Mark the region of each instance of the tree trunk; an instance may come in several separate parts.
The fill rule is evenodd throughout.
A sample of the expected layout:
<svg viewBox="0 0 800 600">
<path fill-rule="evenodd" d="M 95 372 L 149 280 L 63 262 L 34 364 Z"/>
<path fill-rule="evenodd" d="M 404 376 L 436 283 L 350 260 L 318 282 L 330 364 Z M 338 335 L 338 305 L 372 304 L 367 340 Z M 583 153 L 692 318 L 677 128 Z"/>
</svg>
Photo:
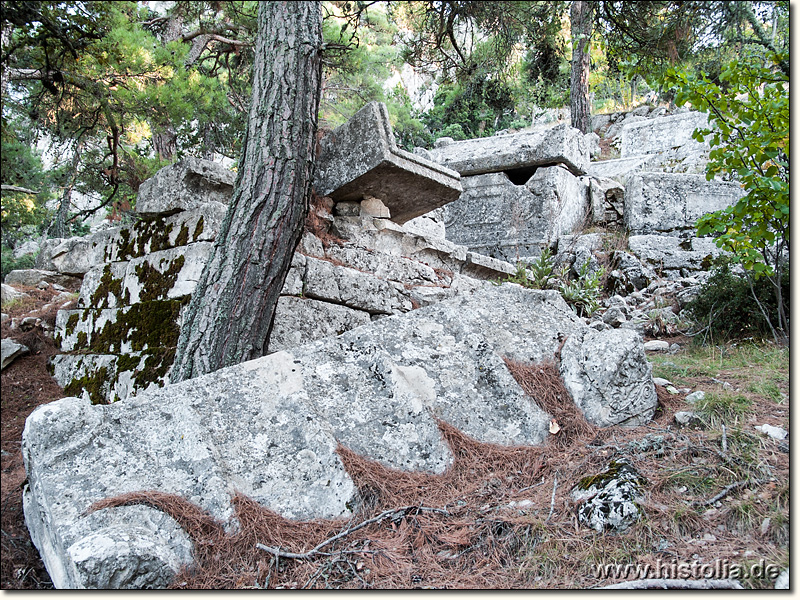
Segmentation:
<svg viewBox="0 0 800 600">
<path fill-rule="evenodd" d="M 53 238 L 62 238 L 67 237 L 67 221 L 71 204 L 71 196 L 77 177 L 83 145 L 83 141 L 79 141 L 76 146 L 73 155 L 70 170 L 67 181 L 64 186 L 55 219 L 48 230 L 48 235 Z"/>
<path fill-rule="evenodd" d="M 570 107 L 572 126 L 578 129 L 585 134 L 591 131 L 591 107 L 589 101 L 589 92 L 588 79 L 590 67 L 590 60 L 589 47 L 592 30 L 593 2 L 573 0 L 570 11 L 571 25 L 572 51 L 570 97 Z"/>
<path fill-rule="evenodd" d="M 319 1 L 259 3 L 257 42 L 253 74 L 253 91 L 242 157 L 232 199 L 209 259 L 185 315 L 171 376 L 172 382 L 181 381 L 265 355 L 276 305 L 296 246 L 299 241 L 310 198 L 321 81 L 321 10 Z"/>
</svg>

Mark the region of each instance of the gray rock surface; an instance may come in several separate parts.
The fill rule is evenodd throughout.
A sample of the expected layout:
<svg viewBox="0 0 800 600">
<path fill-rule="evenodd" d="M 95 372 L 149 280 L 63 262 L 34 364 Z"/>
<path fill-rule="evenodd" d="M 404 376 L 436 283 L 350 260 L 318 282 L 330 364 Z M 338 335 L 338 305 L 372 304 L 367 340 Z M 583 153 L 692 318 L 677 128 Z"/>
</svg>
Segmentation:
<svg viewBox="0 0 800 600">
<path fill-rule="evenodd" d="M 512 170 L 527 169 L 531 171 L 536 167 L 562 165 L 576 176 L 585 174 L 589 164 L 589 149 L 586 141 L 580 131 L 565 124 L 542 131 L 526 132 L 453 142 L 437 147 L 430 151 L 431 158 L 436 161 L 458 172 L 463 176 L 468 176 Z"/>
<path fill-rule="evenodd" d="M 236 174 L 217 163 L 192 157 L 186 157 L 177 162 L 161 169 L 151 178 L 141 184 L 138 191 L 135 211 L 143 215 L 167 215 L 182 211 L 195 209 L 207 202 L 217 202 L 227 205 L 233 191 Z"/>
<path fill-rule="evenodd" d="M 75 288 L 79 286 L 81 282 L 80 279 L 52 271 L 37 269 L 23 269 L 21 270 L 13 270 L 8 273 L 5 278 L 5 283 L 12 286 L 17 285 L 23 285 L 32 287 L 36 287 L 42 282 Z"/>
<path fill-rule="evenodd" d="M 35 254 L 39 251 L 40 247 L 39 243 L 33 240 L 29 240 L 18 246 L 14 248 L 13 253 L 14 258 L 17 259 L 30 254 Z"/>
<path fill-rule="evenodd" d="M 623 126 L 620 134 L 622 139 L 621 152 L 623 158 L 647 154 L 660 153 L 674 148 L 695 145 L 700 150 L 708 151 L 708 145 L 696 141 L 691 137 L 694 129 L 708 126 L 707 114 L 699 112 L 687 112 L 685 113 L 633 122 L 626 122 Z"/>
<path fill-rule="evenodd" d="M 624 183 L 631 174 L 649 169 L 650 165 L 658 162 L 658 155 L 643 155 L 630 157 L 592 162 L 587 169 L 587 172 L 590 176 L 600 178 L 609 178 Z"/>
<path fill-rule="evenodd" d="M 2 282 L 0 289 L 0 305 L 5 306 L 10 303 L 20 299 L 30 297 L 29 295 L 16 289 L 12 286 Z"/>
<path fill-rule="evenodd" d="M 371 102 L 358 111 L 348 122 L 338 127 L 321 140 L 314 186 L 320 195 L 329 196 L 336 201 L 359 201 L 367 195 L 380 199 L 389 210 L 392 220 L 401 224 L 455 200 L 461 192 L 458 173 L 426 159 L 398 148 L 389 122 L 388 111 L 383 103 Z"/>
<path fill-rule="evenodd" d="M 692 230 L 698 218 L 707 213 L 725 208 L 735 203 L 743 194 L 741 187 L 736 183 L 716 181 L 707 181 L 703 175 L 655 173 L 639 173 L 628 180 L 626 188 L 625 205 L 625 222 L 631 234 L 635 235 Z"/>
<path fill-rule="evenodd" d="M 560 372 L 566 388 L 589 422 L 601 427 L 620 424 L 631 425 L 640 425 L 651 419 L 656 407 L 657 399 L 652 377 L 652 367 L 645 357 L 640 336 L 630 329 L 616 329 L 597 331 L 586 328 L 578 331 L 569 337 L 562 348 Z"/>
<path fill-rule="evenodd" d="M 647 482 L 630 463 L 623 461 L 612 461 L 607 470 L 603 473 L 585 478 L 574 488 L 571 494 L 573 501 L 579 504 L 577 511 L 578 519 L 580 523 L 600 533 L 606 530 L 624 531 L 639 519 L 642 513 L 639 505 L 645 498 L 641 487 Z"/>
<path fill-rule="evenodd" d="M 492 173 L 462 178 L 464 192 L 458 200 L 444 208 L 447 239 L 478 253 L 513 263 L 523 258 L 538 256 L 543 245 L 548 245 L 562 235 L 568 233 L 583 222 L 588 210 L 588 186 L 563 167 L 541 167 L 522 185 L 516 185 L 503 173 Z"/>
<path fill-rule="evenodd" d="M 29 348 L 9 338 L 3 338 L 0 342 L 0 370 L 4 370 L 9 365 L 18 357 L 30 352 Z"/>
</svg>

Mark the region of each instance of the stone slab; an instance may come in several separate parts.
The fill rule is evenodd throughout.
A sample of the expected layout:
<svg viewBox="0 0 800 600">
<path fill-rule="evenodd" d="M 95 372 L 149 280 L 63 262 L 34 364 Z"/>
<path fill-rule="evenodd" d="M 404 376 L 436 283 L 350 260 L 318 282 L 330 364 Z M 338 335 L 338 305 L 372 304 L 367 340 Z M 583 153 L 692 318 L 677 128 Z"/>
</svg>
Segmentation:
<svg viewBox="0 0 800 600">
<path fill-rule="evenodd" d="M 330 197 L 336 201 L 359 201 L 366 196 L 377 197 L 389 209 L 392 220 L 401 224 L 455 200 L 462 193 L 458 173 L 398 148 L 389 122 L 388 111 L 383 103 L 369 102 L 346 123 L 338 127 L 321 140 L 316 166 L 315 189 L 321 195 Z"/>
<path fill-rule="evenodd" d="M 185 157 L 179 161 L 160 170 L 152 177 L 141 184 L 138 190 L 135 211 L 144 215 L 167 215 L 182 211 L 195 209 L 207 202 L 217 202 L 227 205 L 231 196 L 236 177 L 235 173 L 214 162 L 192 157 Z"/>
<path fill-rule="evenodd" d="M 708 127 L 708 119 L 705 113 L 691 111 L 683 113 L 624 124 L 621 131 L 621 156 L 625 158 L 639 155 L 660 153 L 680 146 L 695 146 L 700 150 L 707 150 L 709 145 L 693 140 L 692 135 L 694 129 Z"/>
<path fill-rule="evenodd" d="M 152 252 L 169 249 L 195 242 L 214 241 L 228 207 L 218 202 L 208 202 L 194 209 L 167 216 L 155 215 L 140 220 L 128 227 L 103 230 L 87 236 L 45 241 L 37 258 L 37 267 L 63 273 L 82 276 L 91 269 L 111 261 L 124 261 L 140 257 Z"/>
<path fill-rule="evenodd" d="M 587 143 L 580 131 L 565 124 L 545 131 L 526 132 L 453 142 L 435 148 L 429 152 L 433 160 L 460 173 L 462 177 L 494 173 L 510 170 L 531 169 L 544 166 L 562 165 L 577 176 L 586 174 L 589 163 L 589 152 Z"/>
<path fill-rule="evenodd" d="M 593 177 L 613 179 L 624 184 L 628 176 L 639 171 L 644 171 L 649 165 L 657 163 L 659 158 L 655 155 L 642 155 L 623 158 L 592 162 L 587 169 L 588 174 Z"/>
<path fill-rule="evenodd" d="M 690 271 L 708 271 L 711 267 L 711 260 L 725 253 L 714 244 L 713 239 L 692 237 L 684 238 L 666 235 L 648 234 L 650 235 L 633 235 L 628 238 L 628 248 L 642 263 L 649 266 L 657 271 L 676 271 L 684 269 Z"/>
<path fill-rule="evenodd" d="M 625 208 L 624 217 L 626 225 L 632 235 L 687 231 L 693 229 L 697 220 L 705 214 L 728 207 L 737 202 L 744 192 L 737 183 L 717 181 L 707 181 L 704 176 L 691 174 L 657 173 L 642 172 L 635 175 L 628 180 L 625 193 Z"/>
</svg>

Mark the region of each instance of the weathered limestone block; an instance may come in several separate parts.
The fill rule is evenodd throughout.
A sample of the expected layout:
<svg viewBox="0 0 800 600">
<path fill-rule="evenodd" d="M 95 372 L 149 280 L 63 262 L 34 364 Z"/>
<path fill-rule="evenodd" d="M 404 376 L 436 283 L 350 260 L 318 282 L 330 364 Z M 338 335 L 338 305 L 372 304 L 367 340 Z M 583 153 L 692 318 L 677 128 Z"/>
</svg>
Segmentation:
<svg viewBox="0 0 800 600">
<path fill-rule="evenodd" d="M 692 135 L 694 129 L 708 127 L 707 114 L 698 112 L 687 112 L 678 114 L 624 124 L 620 135 L 622 139 L 621 154 L 623 158 L 642 155 L 660 153 L 680 146 L 695 146 L 699 150 L 707 150 L 709 145 L 693 140 Z"/>
<path fill-rule="evenodd" d="M 651 154 L 647 155 L 637 156 L 592 162 L 587 169 L 589 175 L 596 178 L 606 178 L 613 179 L 624 184 L 628 177 L 633 174 L 647 169 L 652 170 L 651 165 L 656 165 L 658 162 L 658 155 Z"/>
<path fill-rule="evenodd" d="M 624 199 L 625 187 L 613 179 L 602 177 L 590 177 L 588 181 L 592 218 L 592 222 L 597 224 L 622 225 L 624 217 Z"/>
<path fill-rule="evenodd" d="M 5 283 L 12 286 L 17 285 L 22 285 L 34 287 L 43 282 L 50 284 L 54 284 L 66 287 L 75 288 L 79 286 L 81 282 L 80 279 L 52 271 L 37 269 L 22 269 L 20 270 L 13 270 L 8 273 L 5 278 Z"/>
<path fill-rule="evenodd" d="M 425 264 L 405 257 L 367 251 L 363 248 L 351 246 L 332 246 L 328 249 L 327 256 L 330 260 L 359 271 L 370 273 L 382 279 L 399 282 L 408 285 L 430 284 L 439 282 L 439 278 L 433 268 Z"/>
<path fill-rule="evenodd" d="M 462 177 L 507 171 L 528 171 L 528 177 L 537 167 L 562 165 L 576 176 L 585 174 L 589 164 L 589 150 L 585 138 L 579 131 L 565 124 L 545 131 L 526 132 L 453 142 L 437 147 L 430 151 L 432 159 L 460 173 Z"/>
<path fill-rule="evenodd" d="M 200 277 L 212 247 L 212 242 L 198 242 L 186 246 L 155 252 L 127 262 L 107 263 L 103 266 L 94 268 L 85 275 L 78 300 L 79 307 L 110 308 L 155 300 L 174 299 L 191 295 Z"/>
<path fill-rule="evenodd" d="M 89 351 L 97 353 L 127 353 L 157 348 L 175 347 L 177 344 L 183 307 L 187 304 L 187 298 L 174 300 L 156 300 L 118 308 L 62 310 L 56 316 L 55 336 L 63 352 L 78 351 Z"/>
<path fill-rule="evenodd" d="M 571 493 L 572 501 L 578 504 L 577 511 L 578 519 L 580 523 L 600 533 L 607 530 L 624 531 L 641 518 L 642 510 L 638 507 L 644 500 L 643 486 L 647 484 L 647 480 L 626 460 L 611 462 L 603 473 L 585 477 L 574 487 Z"/>
<path fill-rule="evenodd" d="M 407 232 L 426 237 L 441 238 L 445 238 L 446 232 L 444 221 L 444 208 L 439 208 L 406 222 L 404 226 Z"/>
<path fill-rule="evenodd" d="M 217 163 L 192 157 L 185 157 L 176 163 L 163 168 L 139 186 L 135 210 L 141 214 L 156 214 L 167 215 L 182 211 L 194 209 L 207 202 L 217 202 L 227 205 L 233 190 L 236 174 Z"/>
<path fill-rule="evenodd" d="M 735 203 L 743 194 L 741 187 L 736 183 L 717 181 L 707 181 L 703 175 L 654 173 L 641 173 L 629 179 L 626 189 L 625 204 L 625 223 L 631 234 L 635 235 L 687 230 L 693 229 L 697 219 L 707 213 L 725 208 Z"/>
<path fill-rule="evenodd" d="M 401 224 L 455 200 L 461 192 L 458 173 L 421 157 L 398 149 L 389 121 L 388 112 L 384 103 L 369 102 L 346 123 L 337 128 L 321 140 L 314 186 L 320 195 L 329 196 L 336 201 L 359 201 L 366 196 L 379 198 L 390 211 L 391 219 Z"/>
<path fill-rule="evenodd" d="M 304 284 L 304 294 L 308 297 L 338 304 L 374 314 L 393 314 L 394 312 L 412 310 L 411 301 L 400 292 L 403 286 L 347 267 L 341 267 L 328 261 L 307 257 Z"/>
<path fill-rule="evenodd" d="M 93 268 L 111 261 L 122 261 L 143 256 L 149 253 L 197 242 L 214 240 L 228 207 L 218 202 L 208 202 L 196 208 L 168 216 L 154 215 L 143 219 L 128 227 L 103 230 L 87 236 L 45 241 L 37 258 L 37 268 L 81 276 Z"/>
<path fill-rule="evenodd" d="M 560 372 L 566 388 L 589 422 L 601 427 L 621 424 L 630 425 L 640 425 L 652 419 L 657 403 L 657 399 L 652 377 L 652 367 L 645 357 L 641 339 L 635 331 L 624 329 L 597 331 L 588 328 L 579 330 L 567 339 L 562 350 Z"/>
<path fill-rule="evenodd" d="M 463 178 L 464 192 L 459 200 L 445 207 L 447 239 L 478 253 L 514 263 L 522 258 L 538 256 L 542 246 L 550 243 L 562 234 L 569 233 L 584 221 L 588 208 L 587 186 L 562 167 L 538 168 L 536 172 L 524 185 L 515 185 L 504 173 L 493 173 Z"/>
<path fill-rule="evenodd" d="M 28 298 L 31 297 L 27 294 L 18 290 L 12 286 L 2 282 L 0 289 L 1 290 L 0 305 L 5 306 L 11 303 L 24 298 Z"/>
<path fill-rule="evenodd" d="M 675 236 L 650 234 L 652 235 L 631 235 L 628 240 L 628 248 L 643 264 L 649 266 L 658 272 L 671 271 L 706 271 L 711 268 L 713 259 L 725 253 L 714 244 L 713 239 L 692 237 L 684 238 Z"/>
<path fill-rule="evenodd" d="M 23 436 L 23 454 L 30 482 L 25 501 L 26 521 L 57 587 L 122 587 L 142 585 L 130 563 L 140 559 L 139 550 L 145 547 L 150 572 L 160 574 L 146 585 L 163 586 L 176 565 L 186 563 L 190 550 L 182 537 L 147 510 L 133 517 L 123 509 L 110 509 L 86 516 L 86 511 L 94 501 L 125 492 L 155 490 L 182 495 L 222 520 L 232 517 L 231 492 L 237 490 L 290 518 L 348 516 L 357 494 L 335 451 L 337 442 L 393 467 L 442 472 L 452 459 L 433 418 L 437 415 L 480 440 L 506 444 L 532 444 L 545 440 L 549 417 L 527 398 L 505 367 L 500 356 L 517 354 L 516 359 L 553 354 L 560 330 L 581 324 L 557 295 L 523 289 L 518 286 L 488 287 L 480 294 L 427 307 L 400 317 L 388 317 L 347 333 L 242 364 L 106 406 L 91 406 L 88 400 L 68 398 L 37 408 L 27 421 Z M 108 538 L 129 535 L 124 551 L 129 559 L 107 552 L 107 544 L 92 544 L 101 533 Z"/>
<path fill-rule="evenodd" d="M 60 354 L 52 357 L 50 366 L 54 380 L 62 387 L 67 395 L 89 399 L 92 404 L 106 404 L 125 399 L 134 392 L 139 393 L 166 385 L 175 352 L 174 346 L 167 348 L 150 348 L 145 351 L 133 351 L 123 354 Z"/>
<path fill-rule="evenodd" d="M 327 302 L 292 296 L 281 296 L 277 304 L 273 328 L 269 342 L 269 353 L 296 347 L 308 342 L 327 337 L 339 335 L 354 328 L 371 322 L 370 313 Z"/>
</svg>

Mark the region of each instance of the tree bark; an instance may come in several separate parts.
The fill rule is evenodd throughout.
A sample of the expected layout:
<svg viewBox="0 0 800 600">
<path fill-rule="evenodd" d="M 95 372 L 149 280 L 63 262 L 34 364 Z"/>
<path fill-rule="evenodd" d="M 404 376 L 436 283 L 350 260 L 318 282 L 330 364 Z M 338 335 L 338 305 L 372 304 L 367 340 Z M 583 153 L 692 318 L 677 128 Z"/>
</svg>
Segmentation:
<svg viewBox="0 0 800 600">
<path fill-rule="evenodd" d="M 259 3 L 258 30 L 253 77 L 253 92 L 242 157 L 232 199 L 209 259 L 185 315 L 171 375 L 171 382 L 181 381 L 265 355 L 278 298 L 301 234 L 310 199 L 321 80 L 321 9 L 318 1 L 276 2 Z"/>
<path fill-rule="evenodd" d="M 68 179 L 64 187 L 55 219 L 48 230 L 48 235 L 53 238 L 63 238 L 67 236 L 67 221 L 71 204 L 71 196 L 77 177 L 79 164 L 84 143 L 82 140 L 77 142 L 73 155 Z"/>
<path fill-rule="evenodd" d="M 591 107 L 589 101 L 589 92 L 588 79 L 590 68 L 590 56 L 589 51 L 593 20 L 594 2 L 573 0 L 570 11 L 572 45 L 573 45 L 571 65 L 570 108 L 572 126 L 578 129 L 585 134 L 591 131 Z"/>
</svg>

